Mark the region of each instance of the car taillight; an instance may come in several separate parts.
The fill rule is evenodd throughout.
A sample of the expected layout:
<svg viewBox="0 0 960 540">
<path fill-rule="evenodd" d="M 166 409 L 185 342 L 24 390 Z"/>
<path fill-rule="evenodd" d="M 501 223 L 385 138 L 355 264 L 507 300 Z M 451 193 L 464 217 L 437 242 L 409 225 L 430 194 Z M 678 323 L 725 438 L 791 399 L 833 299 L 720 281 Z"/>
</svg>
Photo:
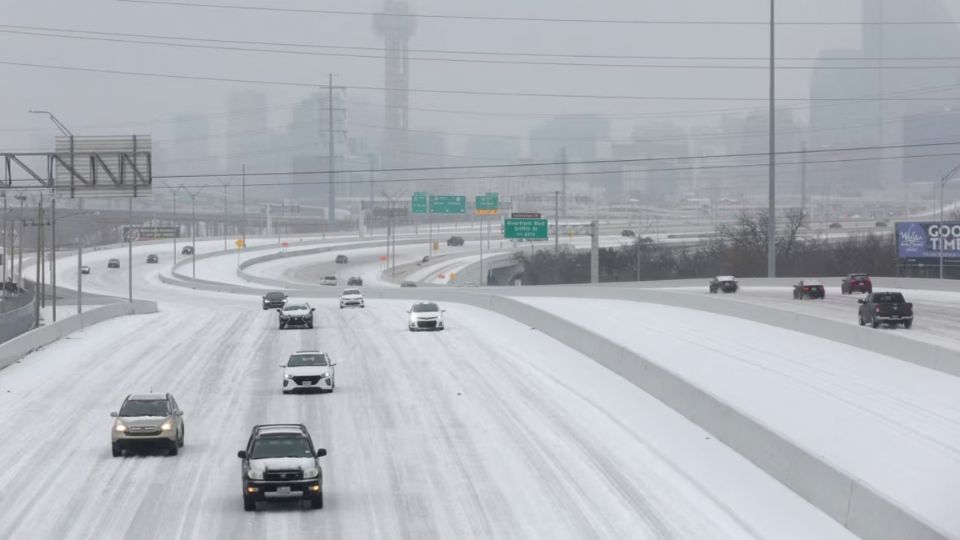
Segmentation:
<svg viewBox="0 0 960 540">
<path fill-rule="evenodd" d="M 808 287 L 804 287 L 803 289 L 804 291 L 808 291 L 811 289 Z"/>
<path fill-rule="evenodd" d="M 875 307 L 875 312 L 879 313 L 880 311 L 880 307 L 878 306 Z"/>
</svg>

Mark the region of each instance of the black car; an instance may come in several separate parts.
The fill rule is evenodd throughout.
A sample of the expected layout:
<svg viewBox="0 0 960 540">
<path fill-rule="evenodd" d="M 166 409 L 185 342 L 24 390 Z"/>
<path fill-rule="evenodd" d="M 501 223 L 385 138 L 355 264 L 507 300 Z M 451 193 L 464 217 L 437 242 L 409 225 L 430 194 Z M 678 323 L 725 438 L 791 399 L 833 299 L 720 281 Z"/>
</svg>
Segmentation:
<svg viewBox="0 0 960 540">
<path fill-rule="evenodd" d="M 841 229 L 842 227 L 842 225 L 841 224 L 837 222 L 834 222 L 829 225 L 829 229 Z"/>
<path fill-rule="evenodd" d="M 624 237 L 636 237 L 636 235 L 635 231 L 626 229 L 621 231 L 621 236 Z"/>
<path fill-rule="evenodd" d="M 84 265 L 80 267 L 80 273 L 84 275 L 90 274 L 92 269 L 88 266 Z"/>
<path fill-rule="evenodd" d="M 794 285 L 793 292 L 793 298 L 801 300 L 806 298 L 821 299 L 825 299 L 825 289 L 822 283 L 817 280 L 802 280 Z"/>
<path fill-rule="evenodd" d="M 349 262 L 349 258 L 345 255 L 341 254 L 336 256 L 335 263 L 338 264 L 346 264 Z"/>
<path fill-rule="evenodd" d="M 312 329 L 313 327 L 315 309 L 305 302 L 286 303 L 284 307 L 277 310 L 279 314 L 279 329 L 284 329 L 288 327 L 302 327 Z"/>
<path fill-rule="evenodd" d="M 149 254 L 146 259 L 146 263 L 151 264 L 157 264 L 159 261 L 159 257 L 155 254 Z"/>
<path fill-rule="evenodd" d="M 184 246 L 181 250 L 181 254 L 184 255 L 193 255 L 194 253 L 194 247 L 191 245 L 186 245 L 188 246 Z"/>
<path fill-rule="evenodd" d="M 416 282 L 408 280 L 406 280 L 401 282 L 400 286 L 403 287 L 417 287 L 417 286 Z"/>
<path fill-rule="evenodd" d="M 120 268 L 120 263 L 119 259 L 115 258 L 113 258 L 108 260 L 108 268 Z"/>
<path fill-rule="evenodd" d="M 448 246 L 463 246 L 465 242 L 463 237 L 459 236 L 451 236 L 446 242 Z"/>
<path fill-rule="evenodd" d="M 318 458 L 327 455 L 325 448 L 315 449 L 307 428 L 301 424 L 265 424 L 254 426 L 245 449 L 238 452 L 238 457 L 242 460 L 241 473 L 243 507 L 245 511 L 256 511 L 258 502 L 278 499 L 295 500 L 316 509 L 323 508 L 323 477 Z"/>
<path fill-rule="evenodd" d="M 348 278 L 347 285 L 350 286 L 361 286 L 363 285 L 363 281 L 361 277 L 353 276 Z"/>
<path fill-rule="evenodd" d="M 733 276 L 715 276 L 709 283 L 709 291 L 712 295 L 718 292 L 731 293 L 736 293 L 739 287 L 737 279 Z"/>
<path fill-rule="evenodd" d="M 262 299 L 262 310 L 281 308 L 285 305 L 288 297 L 285 293 L 277 291 L 272 291 L 265 294 Z"/>
</svg>

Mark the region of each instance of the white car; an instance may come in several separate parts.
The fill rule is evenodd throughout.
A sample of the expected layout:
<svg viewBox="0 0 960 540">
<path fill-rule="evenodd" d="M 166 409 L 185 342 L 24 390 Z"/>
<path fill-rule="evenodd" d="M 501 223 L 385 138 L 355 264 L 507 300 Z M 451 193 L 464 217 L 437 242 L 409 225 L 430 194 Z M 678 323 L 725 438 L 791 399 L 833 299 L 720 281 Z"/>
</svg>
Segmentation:
<svg viewBox="0 0 960 540">
<path fill-rule="evenodd" d="M 334 276 L 326 276 L 321 279 L 320 284 L 326 286 L 336 286 L 337 284 L 337 278 Z"/>
<path fill-rule="evenodd" d="M 361 308 L 365 308 L 364 298 L 359 289 L 344 289 L 339 300 L 341 310 L 342 309 L 349 306 L 356 306 Z"/>
<path fill-rule="evenodd" d="M 299 390 L 316 390 L 332 392 L 335 387 L 335 365 L 326 353 L 318 351 L 299 351 L 290 356 L 286 364 L 281 364 L 280 367 L 284 369 L 282 385 L 282 390 L 284 394 Z"/>
<path fill-rule="evenodd" d="M 408 327 L 410 331 L 429 330 L 444 330 L 443 314 L 446 310 L 441 310 L 437 304 L 432 302 L 418 302 L 412 306 L 408 313 L 409 314 Z"/>
</svg>

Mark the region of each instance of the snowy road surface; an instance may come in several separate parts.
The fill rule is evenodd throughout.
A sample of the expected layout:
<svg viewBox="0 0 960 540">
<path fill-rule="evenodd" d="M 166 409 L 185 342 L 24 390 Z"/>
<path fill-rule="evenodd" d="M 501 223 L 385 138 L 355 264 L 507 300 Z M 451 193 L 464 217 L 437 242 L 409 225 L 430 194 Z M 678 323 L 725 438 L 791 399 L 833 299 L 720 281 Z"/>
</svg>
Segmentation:
<svg viewBox="0 0 960 540">
<path fill-rule="evenodd" d="M 366 309 L 340 310 L 333 299 L 317 299 L 316 330 L 277 330 L 275 313 L 257 309 L 257 297 L 197 292 L 161 284 L 155 278 L 162 265 L 135 264 L 137 292 L 160 300 L 161 313 L 106 321 L 38 351 L 0 373 L 0 463 L 0 538 L 594 538 L 850 538 L 847 531 L 705 432 L 590 359 L 523 325 L 478 308 L 447 303 L 449 330 L 439 333 L 409 333 L 405 324 L 406 302 L 379 300 Z M 300 421 L 308 426 L 317 445 L 324 448 L 325 509 L 312 511 L 277 504 L 255 514 L 242 511 L 237 453 L 255 423 Z M 185 411 L 186 445 L 180 456 L 111 457 L 109 447 L 110 414 L 128 392 L 171 391 Z M 295 350 L 322 348 L 338 360 L 336 393 L 320 395 L 281 395 L 279 363 Z M 126 274 L 99 270 L 90 276 L 90 288 L 123 294 Z"/>
<path fill-rule="evenodd" d="M 960 479 L 960 379 L 857 348 L 758 323 L 686 309 L 637 302 L 578 298 L 517 298 L 525 302 L 575 322 L 639 354 L 669 370 L 882 493 L 953 537 L 960 537 L 960 520 L 952 496 Z"/>
</svg>

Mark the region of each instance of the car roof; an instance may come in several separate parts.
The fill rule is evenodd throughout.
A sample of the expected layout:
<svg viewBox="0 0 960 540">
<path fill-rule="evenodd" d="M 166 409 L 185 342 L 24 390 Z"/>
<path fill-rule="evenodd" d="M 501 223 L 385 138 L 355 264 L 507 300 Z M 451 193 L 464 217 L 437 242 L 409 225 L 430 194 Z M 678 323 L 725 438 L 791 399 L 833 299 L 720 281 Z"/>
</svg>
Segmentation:
<svg viewBox="0 0 960 540">
<path fill-rule="evenodd" d="M 801 280 L 801 282 L 805 285 L 822 285 L 822 281 L 815 279 L 811 279 L 809 280 Z"/>
<path fill-rule="evenodd" d="M 267 424 L 263 425 L 258 425 L 254 426 L 253 430 L 256 436 L 262 435 L 287 434 L 308 435 L 306 427 L 302 424 Z"/>
<path fill-rule="evenodd" d="M 131 394 L 127 396 L 127 400 L 138 401 L 163 400 L 166 400 L 167 398 L 166 394 L 157 394 Z"/>
<path fill-rule="evenodd" d="M 734 276 L 730 275 L 724 275 L 720 276 L 716 276 L 717 281 L 735 281 L 736 279 Z"/>
<path fill-rule="evenodd" d="M 318 350 L 303 350 L 299 351 L 294 352 L 291 356 L 297 355 L 299 355 L 304 354 L 302 355 L 311 354 L 319 354 L 326 355 L 326 353 Z"/>
</svg>

